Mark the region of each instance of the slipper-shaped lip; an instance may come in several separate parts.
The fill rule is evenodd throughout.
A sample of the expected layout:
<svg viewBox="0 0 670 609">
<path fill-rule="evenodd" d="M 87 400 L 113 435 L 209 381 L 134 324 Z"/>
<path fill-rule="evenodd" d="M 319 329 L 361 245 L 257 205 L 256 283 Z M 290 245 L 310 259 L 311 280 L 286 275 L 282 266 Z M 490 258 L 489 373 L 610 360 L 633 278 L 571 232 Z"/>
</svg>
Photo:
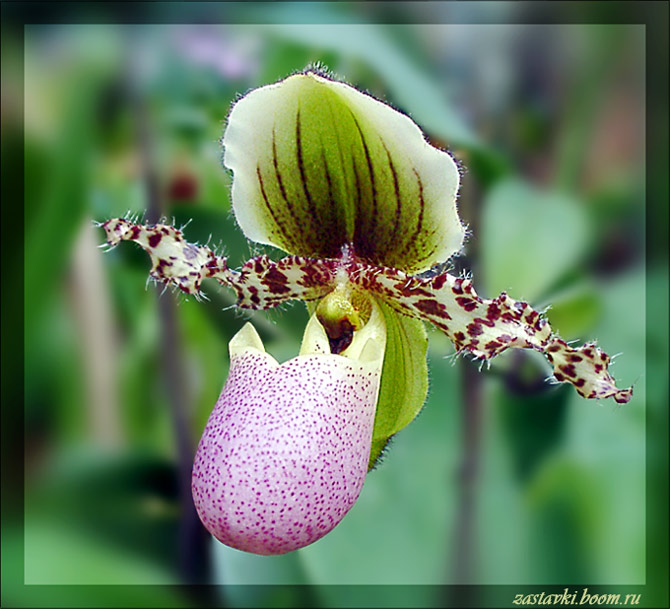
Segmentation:
<svg viewBox="0 0 670 609">
<path fill-rule="evenodd" d="M 259 554 L 280 554 L 294 550 L 316 541 L 338 524 L 358 498 L 367 472 L 386 335 L 383 317 L 374 305 L 370 321 L 357 333 L 348 349 L 341 355 L 330 354 L 327 335 L 314 315 L 308 323 L 300 355 L 281 364 L 265 351 L 261 339 L 251 324 L 246 324 L 230 343 L 231 366 L 228 379 L 206 426 L 195 457 L 192 480 L 193 501 L 204 525 L 220 542 L 238 549 Z"/>
</svg>

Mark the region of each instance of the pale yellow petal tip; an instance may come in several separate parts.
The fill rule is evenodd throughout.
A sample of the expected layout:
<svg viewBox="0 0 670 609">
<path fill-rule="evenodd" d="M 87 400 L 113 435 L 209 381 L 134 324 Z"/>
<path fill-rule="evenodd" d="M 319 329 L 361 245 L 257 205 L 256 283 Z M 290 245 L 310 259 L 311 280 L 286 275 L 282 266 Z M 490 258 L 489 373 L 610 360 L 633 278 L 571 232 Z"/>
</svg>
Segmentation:
<svg viewBox="0 0 670 609">
<path fill-rule="evenodd" d="M 265 349 L 261 338 L 253 325 L 249 321 L 234 335 L 229 344 L 230 357 L 250 349 L 255 349 L 265 354 Z"/>
<path fill-rule="evenodd" d="M 314 313 L 310 318 L 306 326 L 300 350 L 299 355 L 321 355 L 330 354 L 330 350 L 329 341 L 325 330 Z"/>
</svg>

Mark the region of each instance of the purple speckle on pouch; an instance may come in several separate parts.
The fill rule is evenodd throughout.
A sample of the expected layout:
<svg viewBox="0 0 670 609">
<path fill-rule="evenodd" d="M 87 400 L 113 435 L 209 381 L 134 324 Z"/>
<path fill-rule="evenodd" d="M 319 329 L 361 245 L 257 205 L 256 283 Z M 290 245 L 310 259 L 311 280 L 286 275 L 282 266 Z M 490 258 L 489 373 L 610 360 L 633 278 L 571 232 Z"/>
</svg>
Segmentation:
<svg viewBox="0 0 670 609">
<path fill-rule="evenodd" d="M 339 356 L 306 355 L 295 358 L 279 366 L 269 355 L 255 350 L 249 350 L 232 357 L 229 377 L 203 433 L 194 462 L 192 484 L 194 503 L 202 523 L 222 543 L 241 550 L 265 555 L 286 553 L 316 541 L 336 526 L 358 498 L 367 472 L 379 376 L 355 361 Z"/>
</svg>

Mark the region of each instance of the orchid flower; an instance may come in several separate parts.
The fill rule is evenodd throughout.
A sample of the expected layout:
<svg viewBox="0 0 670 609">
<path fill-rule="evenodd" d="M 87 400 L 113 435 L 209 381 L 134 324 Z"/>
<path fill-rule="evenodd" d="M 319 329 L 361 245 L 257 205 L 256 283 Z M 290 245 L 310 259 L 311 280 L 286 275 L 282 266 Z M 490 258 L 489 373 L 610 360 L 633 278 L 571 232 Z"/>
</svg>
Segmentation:
<svg viewBox="0 0 670 609">
<path fill-rule="evenodd" d="M 193 500 L 204 526 L 223 544 L 258 554 L 282 554 L 315 542 L 337 525 L 358 498 L 366 475 L 391 437 L 416 418 L 427 393 L 426 321 L 446 333 L 458 351 L 486 361 L 512 347 L 541 351 L 553 367 L 554 381 L 571 383 L 582 397 L 628 402 L 633 389 L 618 389 L 608 370 L 609 357 L 592 343 L 574 349 L 553 332 L 546 320 L 528 305 L 503 293 L 489 301 L 478 296 L 469 278 L 453 276 L 437 267 L 462 249 L 465 232 L 456 204 L 460 173 L 451 155 L 430 145 L 412 119 L 368 95 L 319 71 L 309 70 L 249 92 L 232 107 L 223 138 L 225 166 L 233 171 L 232 204 L 237 222 L 248 239 L 277 247 L 290 255 L 277 261 L 259 255 L 235 270 L 208 247 L 185 242 L 182 232 L 169 224 L 141 225 L 129 219 L 112 219 L 103 224 L 109 246 L 133 240 L 152 257 L 150 277 L 198 297 L 203 279 L 212 278 L 235 291 L 240 309 L 267 309 L 295 299 L 306 301 L 310 314 L 299 355 L 281 364 L 267 354 L 255 329 L 248 322 L 230 342 L 230 373 L 205 429 L 195 457 L 192 478 Z"/>
</svg>

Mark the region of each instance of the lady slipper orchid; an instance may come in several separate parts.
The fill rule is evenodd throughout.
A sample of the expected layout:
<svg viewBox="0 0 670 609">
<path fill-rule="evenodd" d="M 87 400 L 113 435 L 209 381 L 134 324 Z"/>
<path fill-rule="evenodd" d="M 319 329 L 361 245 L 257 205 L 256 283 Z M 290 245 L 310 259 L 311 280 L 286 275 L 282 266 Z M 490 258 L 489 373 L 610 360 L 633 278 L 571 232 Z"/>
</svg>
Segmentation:
<svg viewBox="0 0 670 609">
<path fill-rule="evenodd" d="M 435 269 L 462 248 L 465 231 L 456 209 L 459 171 L 451 155 L 430 145 L 411 119 L 381 102 L 321 72 L 309 70 L 248 93 L 232 107 L 223 139 L 225 165 L 233 172 L 232 205 L 238 223 L 248 239 L 280 248 L 290 255 L 277 261 L 259 255 L 234 271 L 208 247 L 187 243 L 179 229 L 164 224 L 140 225 L 128 219 L 112 219 L 103 224 L 109 246 L 132 240 L 148 252 L 152 262 L 150 277 L 198 297 L 203 279 L 212 277 L 236 292 L 238 308 L 267 309 L 297 298 L 306 302 L 311 314 L 298 357 L 281 364 L 265 352 L 257 332 L 247 323 L 230 342 L 230 374 L 204 431 L 195 458 L 192 481 L 193 499 L 203 524 L 221 543 L 257 554 L 280 554 L 311 544 L 336 526 L 358 498 L 367 470 L 372 467 L 392 435 L 414 420 L 427 395 L 426 336 L 423 322 L 430 322 L 448 335 L 458 351 L 486 361 L 511 347 L 541 351 L 552 365 L 555 381 L 571 383 L 582 397 L 628 402 L 633 389 L 618 389 L 608 370 L 609 357 L 592 343 L 574 349 L 554 333 L 539 312 L 503 293 L 490 301 L 477 296 L 469 279 Z"/>
</svg>

